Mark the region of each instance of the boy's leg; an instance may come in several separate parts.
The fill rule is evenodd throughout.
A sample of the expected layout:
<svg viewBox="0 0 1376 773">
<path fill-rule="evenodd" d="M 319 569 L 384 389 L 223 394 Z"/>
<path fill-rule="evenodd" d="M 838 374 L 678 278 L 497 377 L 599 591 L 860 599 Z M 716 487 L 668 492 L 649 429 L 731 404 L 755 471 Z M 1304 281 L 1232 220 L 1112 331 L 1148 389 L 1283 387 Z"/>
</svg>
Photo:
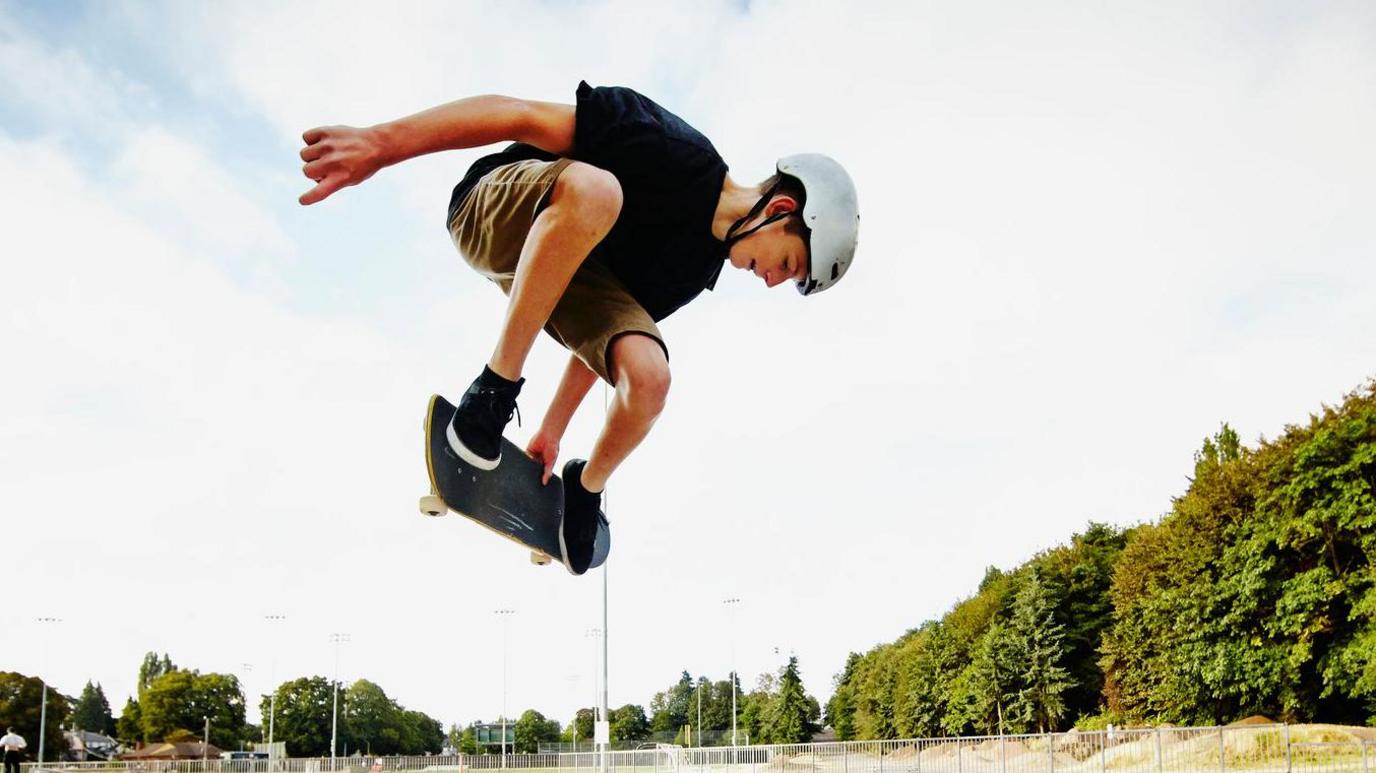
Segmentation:
<svg viewBox="0 0 1376 773">
<path fill-rule="evenodd" d="M 580 266 L 613 225 L 620 211 L 621 189 L 614 176 L 593 166 L 565 159 L 557 162 L 520 162 L 492 171 L 469 195 L 450 224 L 452 237 L 468 263 L 498 284 L 510 297 L 499 338 L 487 367 L 462 396 L 447 432 L 450 447 L 461 457 L 479 469 L 493 469 L 499 464 L 503 431 L 513 414 L 523 381 L 520 374 L 534 340 Z"/>
<path fill-rule="evenodd" d="M 646 334 L 631 333 L 618 336 L 609 348 L 611 370 L 616 387 L 615 396 L 609 408 L 605 425 L 588 461 L 574 459 L 566 463 L 563 470 L 565 497 L 564 521 L 559 540 L 566 565 L 575 574 L 583 574 L 591 564 L 599 523 L 605 521 L 601 511 L 601 493 L 610 475 L 645 437 L 664 406 L 670 381 L 667 357 L 660 341 Z"/>
<path fill-rule="evenodd" d="M 555 182 L 547 205 L 536 218 L 522 248 L 501 333 L 488 365 L 493 372 L 512 382 L 520 379 L 523 366 L 535 339 L 563 294 L 573 274 L 610 230 L 619 214 L 622 200 L 620 186 L 612 174 L 591 165 L 576 162 L 568 165 Z"/>
<path fill-rule="evenodd" d="M 661 344 L 647 335 L 630 334 L 621 336 L 613 342 L 611 368 L 615 386 L 615 393 L 609 407 L 604 427 L 582 472 L 582 485 L 590 491 L 602 491 L 612 473 L 644 439 L 663 409 L 671 380 L 667 358 Z"/>
</svg>

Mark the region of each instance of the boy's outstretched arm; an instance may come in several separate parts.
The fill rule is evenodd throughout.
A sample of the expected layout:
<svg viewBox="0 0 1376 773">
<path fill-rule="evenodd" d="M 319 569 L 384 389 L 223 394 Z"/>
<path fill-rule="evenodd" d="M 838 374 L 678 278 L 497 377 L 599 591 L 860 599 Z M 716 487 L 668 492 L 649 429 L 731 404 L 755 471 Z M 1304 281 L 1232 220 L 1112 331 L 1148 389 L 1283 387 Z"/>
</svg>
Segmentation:
<svg viewBox="0 0 1376 773">
<path fill-rule="evenodd" d="M 385 166 L 433 152 L 481 146 L 502 141 L 521 141 L 558 155 L 568 155 L 573 145 L 576 108 L 572 105 L 524 100 L 494 94 L 458 100 L 400 119 L 370 127 L 329 126 L 310 129 L 302 135 L 306 145 L 301 151 L 304 175 L 318 184 L 298 199 L 305 206 L 323 200 L 342 187 L 359 184 Z"/>
<path fill-rule="evenodd" d="M 575 411 L 591 387 L 597 380 L 597 375 L 576 356 L 571 356 L 557 389 L 540 427 L 532 437 L 527 448 L 528 455 L 544 464 L 543 484 L 548 482 L 558 457 L 560 441 Z"/>
</svg>

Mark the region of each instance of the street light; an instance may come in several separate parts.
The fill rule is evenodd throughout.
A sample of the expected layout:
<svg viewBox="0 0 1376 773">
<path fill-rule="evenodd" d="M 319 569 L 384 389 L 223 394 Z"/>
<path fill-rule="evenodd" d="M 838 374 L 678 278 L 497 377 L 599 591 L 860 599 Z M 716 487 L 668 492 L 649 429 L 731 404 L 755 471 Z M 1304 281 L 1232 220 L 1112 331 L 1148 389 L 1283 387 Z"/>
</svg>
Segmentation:
<svg viewBox="0 0 1376 773">
<path fill-rule="evenodd" d="M 338 677 L 339 667 L 339 645 L 347 642 L 351 639 L 348 633 L 332 633 L 330 637 L 335 646 L 335 659 L 331 741 L 331 771 L 335 770 L 335 766 L 337 751 L 337 724 L 339 681 Z"/>
<path fill-rule="evenodd" d="M 47 678 L 46 667 L 47 655 L 49 648 L 46 643 L 47 637 L 45 633 L 45 642 L 43 658 L 45 662 L 44 673 L 41 678 L 42 689 L 41 698 L 40 725 L 38 744 L 37 762 L 40 767 L 44 760 L 44 749 L 46 730 L 46 710 Z M 60 618 L 50 617 L 39 617 L 36 621 L 45 626 L 62 622 Z"/>
<path fill-rule="evenodd" d="M 507 767 L 507 702 L 507 621 L 514 611 L 510 609 L 498 609 L 493 612 L 501 618 L 503 627 L 503 686 L 502 709 L 502 769 Z"/>
<path fill-rule="evenodd" d="M 735 657 L 734 640 L 735 636 L 734 623 L 734 610 L 740 599 L 735 597 L 722 600 L 728 611 L 728 634 L 730 642 L 731 662 L 732 715 L 732 745 L 734 750 L 737 745 L 737 708 L 736 685 L 737 677 L 735 667 Z"/>
<path fill-rule="evenodd" d="M 275 709 L 277 688 L 276 681 L 277 653 L 274 646 L 272 654 L 272 664 L 271 668 L 272 680 L 270 700 L 270 711 L 268 735 L 268 751 L 270 764 L 276 758 L 274 742 L 275 722 Z M 285 621 L 285 615 L 277 614 L 264 615 L 264 620 L 271 625 Z"/>
</svg>

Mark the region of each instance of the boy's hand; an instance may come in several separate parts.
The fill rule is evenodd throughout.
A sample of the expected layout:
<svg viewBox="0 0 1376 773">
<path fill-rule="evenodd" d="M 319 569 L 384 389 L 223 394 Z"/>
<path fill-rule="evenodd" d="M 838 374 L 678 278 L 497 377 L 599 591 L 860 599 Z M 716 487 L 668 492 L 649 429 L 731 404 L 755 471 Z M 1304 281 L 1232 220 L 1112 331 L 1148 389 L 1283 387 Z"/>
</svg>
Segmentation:
<svg viewBox="0 0 1376 773">
<path fill-rule="evenodd" d="M 530 440 L 526 452 L 535 460 L 543 463 L 544 469 L 542 480 L 542 485 L 546 485 L 551 477 L 559 452 L 560 436 L 541 427 Z"/>
<path fill-rule="evenodd" d="M 303 168 L 303 175 L 317 182 L 316 186 L 298 199 L 303 206 L 321 201 L 343 187 L 357 184 L 367 179 L 384 166 L 382 147 L 376 133 L 370 130 L 346 126 L 332 126 L 311 129 L 302 134 L 306 145 L 299 154 L 306 163 Z"/>
</svg>

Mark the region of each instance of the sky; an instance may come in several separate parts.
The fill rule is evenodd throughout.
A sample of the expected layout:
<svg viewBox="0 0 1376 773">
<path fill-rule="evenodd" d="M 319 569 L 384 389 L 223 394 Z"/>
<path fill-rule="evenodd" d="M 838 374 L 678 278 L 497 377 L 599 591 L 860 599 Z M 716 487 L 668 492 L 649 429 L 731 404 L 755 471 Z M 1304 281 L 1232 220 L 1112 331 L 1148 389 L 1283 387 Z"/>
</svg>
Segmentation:
<svg viewBox="0 0 1376 773">
<path fill-rule="evenodd" d="M 524 552 L 460 518 L 426 519 L 415 504 L 428 491 L 420 427 L 429 393 L 460 394 L 491 353 L 505 299 L 465 266 L 442 228 L 450 191 L 482 148 L 416 158 L 304 209 L 300 134 L 322 124 L 373 125 L 460 97 L 488 93 L 571 103 L 578 82 L 635 87 L 710 136 L 739 183 L 763 180 L 781 155 L 812 150 L 835 156 L 856 179 L 862 216 L 859 252 L 843 283 L 808 299 L 727 269 L 717 287 L 663 322 L 674 376 L 666 413 L 608 488 L 615 547 L 608 565 L 609 701 L 645 705 L 684 670 L 722 680 L 734 667 L 747 685 L 796 654 L 807 689 L 824 701 L 847 655 L 893 639 L 973 593 L 987 566 L 1013 567 L 1097 521 L 1126 526 L 1158 519 L 1187 487 L 1195 450 L 1226 421 L 1250 442 L 1275 436 L 1376 374 L 1376 6 L 1366 3 L 620 2 L 284 3 L 0 2 L 0 505 L 7 615 L 0 641 L 0 669 L 42 675 L 68 695 L 97 680 L 119 711 L 145 651 L 167 652 L 178 666 L 240 675 L 253 704 L 282 679 L 335 673 L 334 632 L 350 634 L 338 651 L 338 676 L 374 680 L 403 705 L 458 724 L 533 708 L 564 722 L 593 699 L 604 578 L 530 566 Z M 542 337 L 528 362 L 516 443 L 529 438 L 555 388 L 566 354 Z M 586 455 L 602 419 L 603 388 L 595 387 L 563 440 L 565 455 Z"/>
</svg>

